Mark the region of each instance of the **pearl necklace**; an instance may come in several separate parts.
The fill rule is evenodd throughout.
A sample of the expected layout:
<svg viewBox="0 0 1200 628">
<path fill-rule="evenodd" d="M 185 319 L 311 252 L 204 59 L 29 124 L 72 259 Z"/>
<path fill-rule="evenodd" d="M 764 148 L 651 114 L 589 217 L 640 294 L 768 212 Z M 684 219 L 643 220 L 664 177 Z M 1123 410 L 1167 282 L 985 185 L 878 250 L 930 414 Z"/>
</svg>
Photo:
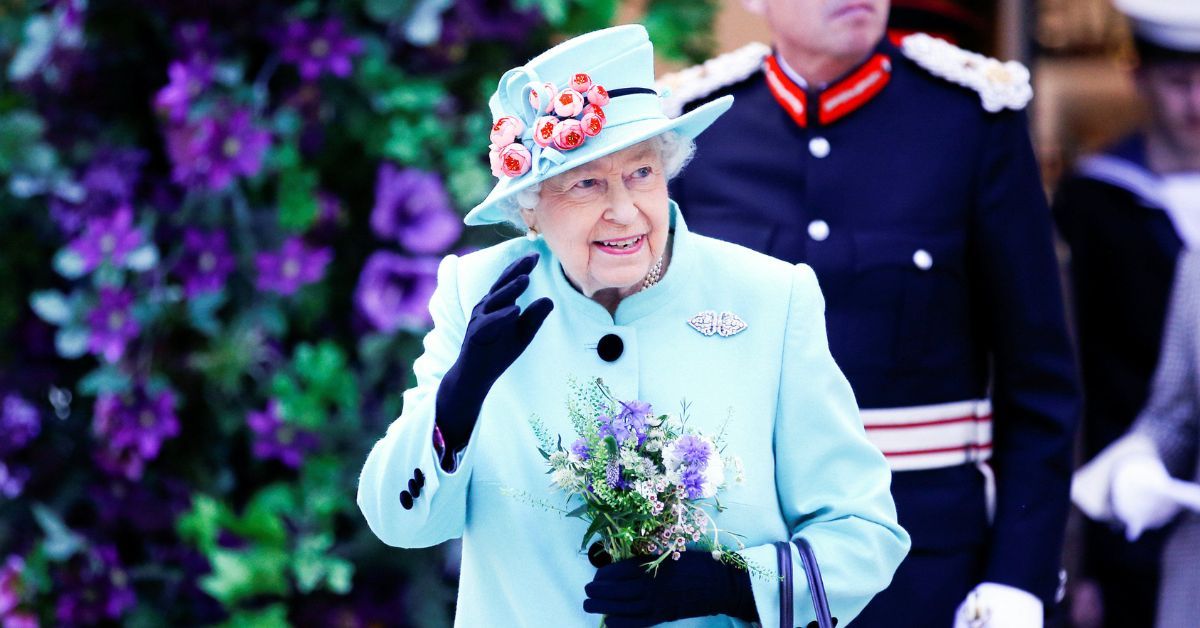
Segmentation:
<svg viewBox="0 0 1200 628">
<path fill-rule="evenodd" d="M 644 290 L 653 286 L 659 282 L 661 278 L 664 260 L 664 257 L 660 257 L 648 272 L 644 280 L 642 289 Z"/>
</svg>

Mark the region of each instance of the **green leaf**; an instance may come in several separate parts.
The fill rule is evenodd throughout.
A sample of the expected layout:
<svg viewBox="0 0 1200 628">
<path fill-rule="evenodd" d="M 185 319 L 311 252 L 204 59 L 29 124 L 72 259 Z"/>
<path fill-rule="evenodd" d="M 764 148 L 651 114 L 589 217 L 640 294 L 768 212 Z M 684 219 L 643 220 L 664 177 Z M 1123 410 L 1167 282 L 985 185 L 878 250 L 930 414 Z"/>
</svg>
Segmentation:
<svg viewBox="0 0 1200 628">
<path fill-rule="evenodd" d="M 103 394 L 120 394 L 132 389 L 132 378 L 115 366 L 106 364 L 92 371 L 82 378 L 77 386 L 77 392 L 84 396 L 97 396 Z"/>
<path fill-rule="evenodd" d="M 258 547 L 240 551 L 216 548 L 209 555 L 212 573 L 200 579 L 200 587 L 227 607 L 235 606 L 240 600 L 261 595 L 285 595 L 289 589 L 287 579 L 289 556 L 284 550 Z"/>
<path fill-rule="evenodd" d="M 592 521 L 586 531 L 580 547 L 581 551 L 588 547 L 592 538 L 604 527 L 605 523 L 602 518 L 598 517 Z"/>
<path fill-rule="evenodd" d="M 296 233 L 302 233 L 311 227 L 319 213 L 319 205 L 315 190 L 318 182 L 317 174 L 311 170 L 297 169 L 283 171 L 279 178 L 278 190 L 279 214 L 279 224 L 286 230 Z"/>
<path fill-rule="evenodd" d="M 159 258 L 157 248 L 152 244 L 146 244 L 131 252 L 127 257 L 125 261 L 125 266 L 131 270 L 138 272 L 145 272 L 151 270 L 157 265 Z"/>
<path fill-rule="evenodd" d="M 187 306 L 188 317 L 193 327 L 210 337 L 218 335 L 221 330 L 221 325 L 216 316 L 216 312 L 227 302 L 227 296 L 224 290 L 214 291 L 193 296 L 187 300 Z"/>
<path fill-rule="evenodd" d="M 85 539 L 68 528 L 58 515 L 47 507 L 39 503 L 35 503 L 32 508 L 36 521 L 42 529 L 44 536 L 42 546 L 48 558 L 54 561 L 64 561 L 72 556 L 84 547 Z"/>
<path fill-rule="evenodd" d="M 55 336 L 55 345 L 58 355 L 67 359 L 76 359 L 86 354 L 88 349 L 89 331 L 83 327 L 70 326 L 58 329 Z"/>
<path fill-rule="evenodd" d="M 37 291 L 30 295 L 30 306 L 41 319 L 49 324 L 61 326 L 70 322 L 73 317 L 73 313 L 65 295 L 56 290 Z"/>
<path fill-rule="evenodd" d="M 363 5 L 364 12 L 373 20 L 382 23 L 389 23 L 400 19 L 409 9 L 409 4 L 408 0 L 364 0 Z"/>
<path fill-rule="evenodd" d="M 52 262 L 52 266 L 59 274 L 68 279 L 77 279 L 83 276 L 86 272 L 86 267 L 83 258 L 71 248 L 62 248 L 54 256 Z"/>
<path fill-rule="evenodd" d="M 239 610 L 233 613 L 226 622 L 219 624 L 220 628 L 287 628 L 291 626 L 287 618 L 287 610 L 285 604 L 274 604 L 263 608 L 254 610 Z"/>
<path fill-rule="evenodd" d="M 203 553 L 208 554 L 216 547 L 221 526 L 223 521 L 229 518 L 229 512 L 226 506 L 214 498 L 197 492 L 192 498 L 192 506 L 190 510 L 179 517 L 176 524 L 176 528 L 181 538 L 195 546 Z"/>
</svg>

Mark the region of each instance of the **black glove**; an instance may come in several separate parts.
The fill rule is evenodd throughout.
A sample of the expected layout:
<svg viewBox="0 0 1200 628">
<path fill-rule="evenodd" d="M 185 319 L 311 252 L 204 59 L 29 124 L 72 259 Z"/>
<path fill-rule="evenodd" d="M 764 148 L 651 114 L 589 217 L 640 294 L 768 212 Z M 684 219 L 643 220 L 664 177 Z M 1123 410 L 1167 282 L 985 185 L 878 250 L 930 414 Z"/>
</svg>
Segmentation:
<svg viewBox="0 0 1200 628">
<path fill-rule="evenodd" d="M 498 378 L 524 351 L 554 306 L 550 299 L 542 298 L 533 302 L 522 313 L 515 302 L 529 285 L 529 274 L 538 262 L 539 254 L 533 253 L 517 260 L 506 268 L 489 291 L 474 308 L 467 326 L 459 356 L 440 381 L 436 402 L 436 422 L 446 444 L 446 453 L 451 454 L 463 448 L 470 436 L 487 393 Z"/>
<path fill-rule="evenodd" d="M 591 582 L 585 586 L 585 612 L 606 615 L 605 625 L 612 628 L 637 628 L 686 618 L 713 615 L 725 615 L 753 622 L 759 619 L 753 596 L 749 573 L 715 559 L 707 551 L 683 551 L 680 560 L 663 560 L 655 574 L 646 569 L 647 558 L 628 559 L 600 568 Z"/>
</svg>

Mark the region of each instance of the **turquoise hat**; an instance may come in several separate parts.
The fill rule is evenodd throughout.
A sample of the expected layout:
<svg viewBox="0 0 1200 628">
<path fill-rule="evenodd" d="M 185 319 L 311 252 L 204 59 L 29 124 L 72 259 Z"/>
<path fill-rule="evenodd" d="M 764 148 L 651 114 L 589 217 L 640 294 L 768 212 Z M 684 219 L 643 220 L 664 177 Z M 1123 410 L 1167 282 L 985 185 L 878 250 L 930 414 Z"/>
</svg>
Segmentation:
<svg viewBox="0 0 1200 628">
<path fill-rule="evenodd" d="M 660 95 L 653 90 L 654 49 L 642 25 L 624 25 L 594 32 L 571 39 L 548 50 L 522 66 L 508 71 L 502 76 L 489 104 L 494 121 L 509 116 L 517 119 L 522 130 L 514 139 L 515 148 L 528 163 L 528 169 L 516 177 L 500 173 L 499 180 L 487 197 L 466 215 L 464 222 L 470 226 L 508 221 L 503 202 L 518 192 L 546 179 L 666 132 L 675 131 L 689 138 L 695 137 L 731 106 L 734 97 L 725 96 L 672 119 L 663 114 Z M 602 106 L 604 124 L 598 134 L 584 137 L 582 144 L 570 149 L 541 145 L 534 141 L 535 122 L 546 116 L 567 120 L 581 117 L 535 111 L 530 95 L 544 104 L 556 97 L 545 85 L 549 83 L 558 92 L 565 90 L 578 73 L 586 73 L 591 82 L 607 91 L 608 102 Z M 492 146 L 494 154 L 505 147 Z"/>
</svg>

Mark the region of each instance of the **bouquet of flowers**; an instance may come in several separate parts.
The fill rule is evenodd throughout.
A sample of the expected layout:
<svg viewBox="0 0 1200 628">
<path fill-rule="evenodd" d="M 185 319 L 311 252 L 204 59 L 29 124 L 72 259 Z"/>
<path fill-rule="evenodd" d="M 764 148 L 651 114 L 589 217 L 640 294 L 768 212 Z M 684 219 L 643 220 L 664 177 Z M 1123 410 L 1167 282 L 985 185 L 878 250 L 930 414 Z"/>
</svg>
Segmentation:
<svg viewBox="0 0 1200 628">
<path fill-rule="evenodd" d="M 599 378 L 587 386 L 576 385 L 568 410 L 578 438 L 564 449 L 561 436 L 554 443 L 538 419 L 533 421 L 554 486 L 568 493 L 568 504 L 581 502 L 565 515 L 590 522 L 581 544 L 581 551 L 598 537 L 599 545 L 616 561 L 638 556 L 647 557 L 647 568 L 653 569 L 669 558 L 678 559 L 687 545 L 713 552 L 715 558 L 749 570 L 744 558 L 722 545 L 720 535 L 738 536 L 719 530 L 708 509 L 722 509 L 717 497 L 732 475 L 734 482 L 743 482 L 741 459 L 723 454 L 725 427 L 713 438 L 689 429 L 686 402 L 678 416 L 656 415 L 648 402 L 616 400 Z M 736 549 L 745 548 L 739 538 Z"/>
</svg>

